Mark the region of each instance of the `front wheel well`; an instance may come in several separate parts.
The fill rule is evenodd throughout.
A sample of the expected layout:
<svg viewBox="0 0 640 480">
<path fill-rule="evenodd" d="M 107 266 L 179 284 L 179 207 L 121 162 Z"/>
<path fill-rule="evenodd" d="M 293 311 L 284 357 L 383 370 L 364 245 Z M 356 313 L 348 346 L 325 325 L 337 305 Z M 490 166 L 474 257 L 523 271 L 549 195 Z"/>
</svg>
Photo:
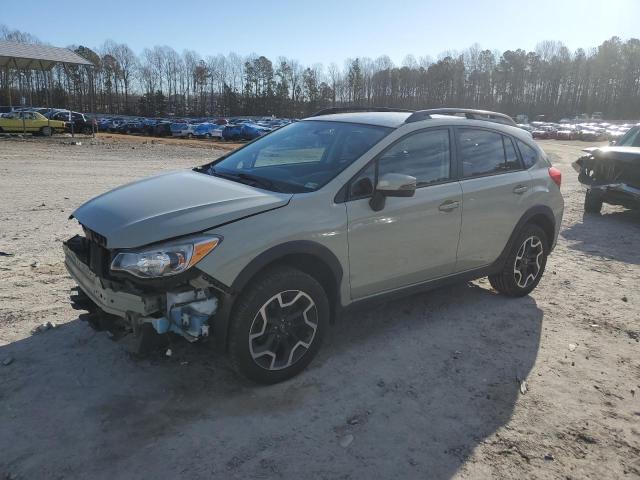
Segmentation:
<svg viewBox="0 0 640 480">
<path fill-rule="evenodd" d="M 322 286 L 328 298 L 333 311 L 339 300 L 338 296 L 339 288 L 338 282 L 331 268 L 321 259 L 313 254 L 305 253 L 288 254 L 274 260 L 263 267 L 255 276 L 258 276 L 268 269 L 278 266 L 288 266 L 299 270 L 315 278 Z"/>
</svg>

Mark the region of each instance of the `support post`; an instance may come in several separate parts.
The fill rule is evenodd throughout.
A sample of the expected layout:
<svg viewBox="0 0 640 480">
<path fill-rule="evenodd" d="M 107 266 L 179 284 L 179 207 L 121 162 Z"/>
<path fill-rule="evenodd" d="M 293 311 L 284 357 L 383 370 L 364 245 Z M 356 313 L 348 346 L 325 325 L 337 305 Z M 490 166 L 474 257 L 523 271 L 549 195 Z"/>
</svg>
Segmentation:
<svg viewBox="0 0 640 480">
<path fill-rule="evenodd" d="M 12 106 L 11 91 L 11 83 L 10 72 L 8 62 L 5 67 L 6 83 L 6 90 L 8 102 L 8 105 L 11 109 Z"/>
</svg>

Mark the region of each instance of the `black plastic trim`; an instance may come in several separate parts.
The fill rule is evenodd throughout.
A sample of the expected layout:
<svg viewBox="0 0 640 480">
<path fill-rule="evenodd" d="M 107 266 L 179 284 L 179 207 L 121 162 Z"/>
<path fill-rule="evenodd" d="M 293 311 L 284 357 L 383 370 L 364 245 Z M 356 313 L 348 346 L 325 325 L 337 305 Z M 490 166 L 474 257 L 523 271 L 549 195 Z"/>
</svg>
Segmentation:
<svg viewBox="0 0 640 480">
<path fill-rule="evenodd" d="M 291 255 L 304 254 L 314 256 L 324 263 L 332 271 L 337 291 L 328 293 L 335 303 L 332 307 L 334 311 L 334 317 L 338 314 L 341 304 L 340 290 L 343 274 L 343 269 L 338 259 L 327 247 L 312 241 L 301 240 L 288 242 L 273 247 L 258 255 L 241 271 L 227 291 L 223 293 L 221 301 L 222 304 L 215 316 L 213 324 L 213 335 L 218 346 L 226 350 L 230 318 L 234 304 L 238 296 L 254 277 L 264 268 L 270 264 Z"/>
<path fill-rule="evenodd" d="M 530 208 L 525 212 L 516 225 L 508 241 L 500 255 L 493 265 L 502 267 L 520 230 L 534 217 L 538 215 L 544 215 L 551 224 L 553 228 L 553 232 L 554 236 L 556 227 L 555 222 L 555 217 L 552 210 L 547 206 L 543 205 L 539 205 Z M 548 246 L 550 254 L 553 244 L 553 238 L 548 238 L 549 244 Z"/>
</svg>

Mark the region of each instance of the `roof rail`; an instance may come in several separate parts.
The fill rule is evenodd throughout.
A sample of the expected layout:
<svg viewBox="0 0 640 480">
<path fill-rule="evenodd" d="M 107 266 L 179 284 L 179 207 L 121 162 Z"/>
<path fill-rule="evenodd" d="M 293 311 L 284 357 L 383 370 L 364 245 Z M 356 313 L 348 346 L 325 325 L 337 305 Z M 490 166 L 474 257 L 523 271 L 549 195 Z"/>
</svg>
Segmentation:
<svg viewBox="0 0 640 480">
<path fill-rule="evenodd" d="M 463 115 L 468 119 L 483 120 L 512 126 L 516 126 L 516 122 L 510 117 L 508 115 L 497 112 L 483 110 L 456 108 L 437 108 L 433 109 L 421 110 L 415 112 L 406 119 L 405 123 L 410 123 L 424 120 L 432 118 L 431 115 L 448 115 L 459 116 Z"/>
<path fill-rule="evenodd" d="M 388 107 L 362 107 L 354 106 L 352 107 L 334 107 L 323 109 L 310 115 L 310 117 L 314 117 L 327 115 L 341 113 L 366 112 L 398 112 L 413 113 L 414 110 L 401 109 Z"/>
</svg>

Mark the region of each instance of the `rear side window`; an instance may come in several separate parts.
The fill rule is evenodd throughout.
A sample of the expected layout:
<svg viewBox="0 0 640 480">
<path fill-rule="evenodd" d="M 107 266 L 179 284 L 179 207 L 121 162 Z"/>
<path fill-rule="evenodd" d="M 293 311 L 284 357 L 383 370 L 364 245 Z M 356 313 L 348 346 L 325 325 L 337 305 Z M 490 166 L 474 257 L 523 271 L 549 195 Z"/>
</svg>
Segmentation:
<svg viewBox="0 0 640 480">
<path fill-rule="evenodd" d="M 485 130 L 464 128 L 459 128 L 458 133 L 459 151 L 462 164 L 462 175 L 466 178 L 502 173 L 522 169 L 511 139 L 498 133 Z"/>
<path fill-rule="evenodd" d="M 522 141 L 518 140 L 518 147 L 520 151 L 524 165 L 527 169 L 531 167 L 536 163 L 538 159 L 538 155 L 537 151 Z"/>
<path fill-rule="evenodd" d="M 397 173 L 409 175 L 416 177 L 418 186 L 423 186 L 448 180 L 450 176 L 450 146 L 448 130 L 430 130 L 412 134 L 398 142 L 379 158 L 379 177 L 387 173 Z"/>
</svg>

